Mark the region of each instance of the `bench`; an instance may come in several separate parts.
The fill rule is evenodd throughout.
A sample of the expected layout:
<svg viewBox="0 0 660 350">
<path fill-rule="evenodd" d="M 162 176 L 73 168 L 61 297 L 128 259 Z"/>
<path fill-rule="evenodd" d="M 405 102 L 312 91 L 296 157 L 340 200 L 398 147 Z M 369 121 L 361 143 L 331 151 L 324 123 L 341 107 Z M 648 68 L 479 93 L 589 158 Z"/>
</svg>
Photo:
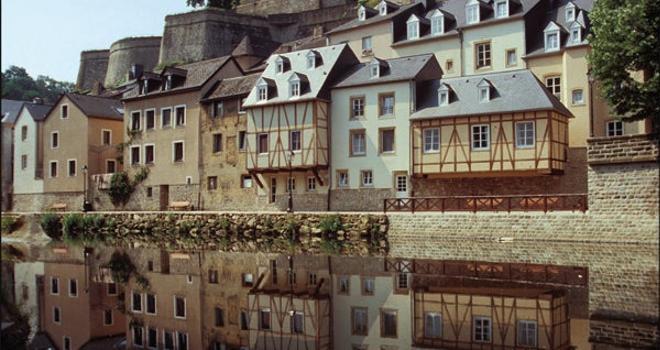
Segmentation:
<svg viewBox="0 0 660 350">
<path fill-rule="evenodd" d="M 55 203 L 51 205 L 50 209 L 56 211 L 66 211 L 67 207 L 67 204 L 65 203 Z"/>
<path fill-rule="evenodd" d="M 192 209 L 192 205 L 191 204 L 189 201 L 173 201 L 175 202 L 171 202 L 169 206 L 170 210 L 190 210 Z"/>
</svg>

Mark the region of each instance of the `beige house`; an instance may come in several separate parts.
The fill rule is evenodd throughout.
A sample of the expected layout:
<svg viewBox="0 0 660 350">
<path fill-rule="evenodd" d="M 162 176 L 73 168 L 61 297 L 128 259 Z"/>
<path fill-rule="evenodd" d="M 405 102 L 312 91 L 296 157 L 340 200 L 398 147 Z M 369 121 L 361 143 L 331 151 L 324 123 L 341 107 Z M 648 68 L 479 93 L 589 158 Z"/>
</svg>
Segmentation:
<svg viewBox="0 0 660 350">
<path fill-rule="evenodd" d="M 122 115 L 123 109 L 120 101 L 107 98 L 68 93 L 61 96 L 47 115 L 43 123 L 43 147 L 44 195 L 41 204 L 44 209 L 56 204 L 65 204 L 67 209 L 75 209 L 82 208 L 84 192 L 89 189 L 90 177 L 96 174 L 112 173 L 122 169 L 118 158 L 117 145 L 121 142 L 123 131 Z"/>
<path fill-rule="evenodd" d="M 131 90 L 124 94 L 123 101 L 125 106 L 124 157 L 125 166 L 131 176 L 148 168 L 148 176 L 134 195 L 129 206 L 147 210 L 164 210 L 176 201 L 186 206 L 201 207 L 200 183 L 202 159 L 201 126 L 205 110 L 199 101 L 210 92 L 221 79 L 243 76 L 242 70 L 232 57 L 226 56 L 218 58 L 166 68 L 159 72 L 134 72 L 136 82 Z"/>
</svg>

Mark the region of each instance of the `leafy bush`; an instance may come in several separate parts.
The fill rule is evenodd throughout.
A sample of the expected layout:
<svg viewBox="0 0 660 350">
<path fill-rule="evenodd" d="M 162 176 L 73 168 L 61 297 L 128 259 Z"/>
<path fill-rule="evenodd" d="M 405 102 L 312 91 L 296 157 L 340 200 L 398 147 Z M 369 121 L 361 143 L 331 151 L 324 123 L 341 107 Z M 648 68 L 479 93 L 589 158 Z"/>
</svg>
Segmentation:
<svg viewBox="0 0 660 350">
<path fill-rule="evenodd" d="M 340 254 L 342 250 L 342 246 L 341 242 L 333 239 L 323 239 L 320 244 L 320 250 L 323 254 L 334 255 L 338 255 Z"/>
<path fill-rule="evenodd" d="M 112 175 L 110 183 L 109 194 L 111 200 L 114 205 L 123 205 L 127 203 L 131 195 L 134 190 L 134 187 L 129 178 L 128 174 L 125 172 L 119 172 Z"/>
<path fill-rule="evenodd" d="M 16 230 L 22 225 L 22 221 L 21 217 L 3 215 L 1 219 L 1 233 L 6 234 L 12 233 Z"/>
<path fill-rule="evenodd" d="M 146 180 L 149 174 L 149 168 L 145 167 L 143 167 L 134 175 L 134 179 L 133 186 L 134 186 Z"/>
<path fill-rule="evenodd" d="M 82 238 L 85 230 L 83 218 L 82 214 L 69 214 L 64 216 L 63 220 L 63 224 L 64 238 L 74 240 Z"/>
<path fill-rule="evenodd" d="M 62 237 L 62 225 L 60 217 L 58 215 L 49 213 L 42 216 L 40 220 L 40 224 L 45 233 L 52 239 L 56 240 L 60 240 Z"/>
<path fill-rule="evenodd" d="M 329 216 L 325 216 L 319 223 L 318 227 L 321 231 L 323 237 L 327 238 L 328 237 L 335 237 L 338 231 L 343 230 L 343 226 L 341 220 L 341 218 L 337 215 L 331 215 Z"/>
<path fill-rule="evenodd" d="M 135 267 L 127 253 L 115 251 L 112 255 L 110 260 L 107 266 L 112 272 L 112 276 L 115 282 L 123 284 L 127 282 L 132 274 L 136 271 Z"/>
</svg>

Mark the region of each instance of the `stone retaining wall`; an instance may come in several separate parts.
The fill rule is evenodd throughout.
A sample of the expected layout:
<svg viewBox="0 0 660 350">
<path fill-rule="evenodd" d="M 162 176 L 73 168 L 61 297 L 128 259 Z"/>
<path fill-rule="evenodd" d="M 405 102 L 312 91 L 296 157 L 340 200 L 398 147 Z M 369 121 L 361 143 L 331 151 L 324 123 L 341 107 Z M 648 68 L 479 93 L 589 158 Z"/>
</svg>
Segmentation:
<svg viewBox="0 0 660 350">
<path fill-rule="evenodd" d="M 13 196 L 13 211 L 18 212 L 38 212 L 51 210 L 52 205 L 58 203 L 63 203 L 67 205 L 66 210 L 73 211 L 82 210 L 83 202 L 84 201 L 83 192 L 66 192 L 54 193 L 15 194 Z"/>
</svg>

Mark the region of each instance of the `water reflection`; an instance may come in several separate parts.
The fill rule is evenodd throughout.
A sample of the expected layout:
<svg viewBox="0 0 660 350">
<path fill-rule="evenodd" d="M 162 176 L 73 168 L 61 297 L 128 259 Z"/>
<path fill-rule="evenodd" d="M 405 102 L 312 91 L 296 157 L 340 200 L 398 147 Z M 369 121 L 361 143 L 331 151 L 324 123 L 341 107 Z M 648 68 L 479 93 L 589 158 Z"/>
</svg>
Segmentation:
<svg viewBox="0 0 660 350">
<path fill-rule="evenodd" d="M 588 315 L 587 271 L 582 268 L 540 265 L 431 260 L 410 260 L 376 257 L 302 256 L 204 251 L 184 252 L 145 248 L 98 247 L 88 248 L 61 245 L 29 248 L 23 261 L 13 264 L 15 300 L 31 318 L 33 330 L 40 329 L 33 341 L 34 348 L 83 349 L 380 349 L 435 348 L 439 349 L 524 348 L 564 349 L 588 342 Z"/>
</svg>

